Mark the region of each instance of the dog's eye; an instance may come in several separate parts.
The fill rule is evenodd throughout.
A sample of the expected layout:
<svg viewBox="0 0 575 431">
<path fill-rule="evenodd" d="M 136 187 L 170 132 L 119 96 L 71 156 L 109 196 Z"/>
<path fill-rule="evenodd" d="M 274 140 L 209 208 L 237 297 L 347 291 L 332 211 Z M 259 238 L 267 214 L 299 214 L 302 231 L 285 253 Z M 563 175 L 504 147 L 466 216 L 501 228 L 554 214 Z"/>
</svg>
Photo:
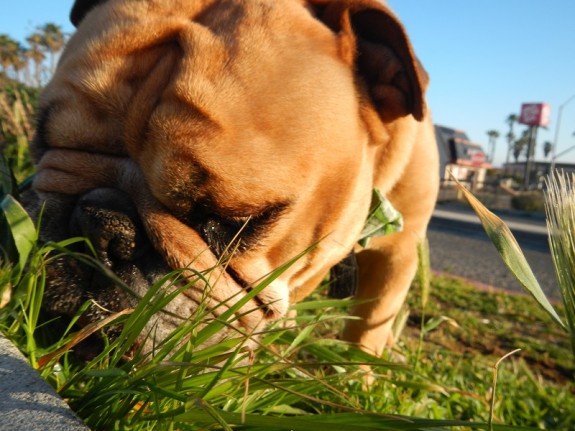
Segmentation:
<svg viewBox="0 0 575 431">
<path fill-rule="evenodd" d="M 278 204 L 269 206 L 256 215 L 244 216 L 229 215 L 223 216 L 217 214 L 205 212 L 197 212 L 192 216 L 190 225 L 196 229 L 210 248 L 217 256 L 221 256 L 227 249 L 230 252 L 241 252 L 253 247 L 264 239 L 267 232 L 289 205 L 285 204 Z"/>
<path fill-rule="evenodd" d="M 230 246 L 230 251 L 236 248 L 240 251 L 245 248 L 245 241 L 242 241 L 242 229 L 248 229 L 250 217 L 244 222 L 233 220 L 225 220 L 215 216 L 210 216 L 198 225 L 198 230 L 200 234 L 214 253 L 219 257 Z M 237 240 L 238 242 L 234 244 Z"/>
</svg>

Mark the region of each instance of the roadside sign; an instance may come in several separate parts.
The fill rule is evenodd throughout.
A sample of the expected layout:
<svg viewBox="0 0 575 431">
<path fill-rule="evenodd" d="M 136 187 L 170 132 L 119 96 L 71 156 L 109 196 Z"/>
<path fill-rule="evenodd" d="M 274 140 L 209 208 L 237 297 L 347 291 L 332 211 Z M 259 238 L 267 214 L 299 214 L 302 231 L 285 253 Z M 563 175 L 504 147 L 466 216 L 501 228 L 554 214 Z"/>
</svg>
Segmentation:
<svg viewBox="0 0 575 431">
<path fill-rule="evenodd" d="M 518 122 L 521 124 L 532 126 L 538 126 L 547 127 L 549 123 L 550 117 L 550 106 L 546 103 L 523 103 L 521 109 L 521 113 Z"/>
</svg>

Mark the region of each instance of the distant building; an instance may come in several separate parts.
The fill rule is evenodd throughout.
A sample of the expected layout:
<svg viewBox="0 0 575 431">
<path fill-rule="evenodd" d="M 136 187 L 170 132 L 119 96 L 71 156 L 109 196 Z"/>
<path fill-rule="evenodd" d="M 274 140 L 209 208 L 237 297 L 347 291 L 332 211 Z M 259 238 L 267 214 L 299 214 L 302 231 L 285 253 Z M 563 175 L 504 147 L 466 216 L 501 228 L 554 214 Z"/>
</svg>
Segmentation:
<svg viewBox="0 0 575 431">
<path fill-rule="evenodd" d="M 485 153 L 479 144 L 471 142 L 464 131 L 437 125 L 435 125 L 435 132 L 440 158 L 440 178 L 444 181 L 450 181 L 451 177 L 450 172 L 459 181 L 470 183 L 473 189 L 479 187 L 484 183 L 487 171 L 493 167 L 488 161 Z"/>
</svg>

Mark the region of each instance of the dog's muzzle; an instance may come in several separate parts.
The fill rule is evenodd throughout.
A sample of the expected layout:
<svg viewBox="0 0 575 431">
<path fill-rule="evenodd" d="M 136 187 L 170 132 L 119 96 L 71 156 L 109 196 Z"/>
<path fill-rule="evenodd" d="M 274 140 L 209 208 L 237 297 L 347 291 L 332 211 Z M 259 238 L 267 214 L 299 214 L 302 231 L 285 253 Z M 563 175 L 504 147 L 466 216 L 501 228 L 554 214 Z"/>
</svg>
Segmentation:
<svg viewBox="0 0 575 431">
<path fill-rule="evenodd" d="M 135 204 L 126 192 L 111 188 L 97 188 L 77 198 L 63 197 L 56 212 L 59 219 L 58 223 L 47 223 L 45 227 L 53 231 L 58 230 L 56 237 L 82 237 L 88 240 L 75 243 L 72 248 L 78 255 L 59 254 L 50 259 L 46 269 L 47 278 L 43 306 L 50 316 L 66 316 L 71 319 L 86 301 L 92 302 L 78 321 L 79 326 L 85 326 L 123 310 L 135 307 L 151 286 L 163 279 L 174 270 L 152 244 L 147 234 Z M 242 290 L 235 294 L 222 295 L 215 286 L 206 286 L 199 278 L 196 283 L 180 271 L 177 283 L 167 283 L 165 289 L 175 289 L 186 286 L 154 319 L 149 326 L 153 326 L 157 338 L 164 337 L 198 310 L 200 302 L 209 311 L 204 318 L 217 319 L 247 292 Z M 262 307 L 258 298 L 249 303 L 238 312 L 235 327 L 242 327 L 249 332 L 253 331 L 265 321 L 267 307 Z M 92 357 L 98 350 L 98 339 L 83 346 L 79 356 Z M 107 336 L 113 338 L 120 334 L 121 327 L 117 325 L 104 330 Z M 45 238 L 55 237 L 51 232 L 42 232 Z M 68 223 L 67 229 L 62 225 Z M 49 218 L 51 213 L 44 214 Z"/>
<path fill-rule="evenodd" d="M 59 223 L 59 235 L 86 238 L 87 241 L 79 241 L 69 247 L 72 253 L 55 252 L 46 265 L 46 285 L 43 302 L 43 308 L 49 315 L 73 317 L 87 300 L 93 302 L 77 322 L 81 326 L 98 321 L 115 312 L 134 307 L 138 300 L 138 292 L 145 292 L 149 286 L 170 270 L 159 254 L 154 250 L 146 236 L 134 205 L 128 195 L 118 190 L 110 189 L 96 189 L 78 198 L 74 203 L 67 205 L 71 215 L 64 217 L 58 213 L 58 220 L 48 220 L 42 228 L 50 230 L 54 223 Z M 106 331 L 108 336 L 113 337 L 117 335 L 120 328 L 116 326 Z M 43 236 L 47 238 L 53 237 L 52 232 L 43 231 Z M 43 217 L 48 219 L 55 216 L 48 211 Z"/>
</svg>

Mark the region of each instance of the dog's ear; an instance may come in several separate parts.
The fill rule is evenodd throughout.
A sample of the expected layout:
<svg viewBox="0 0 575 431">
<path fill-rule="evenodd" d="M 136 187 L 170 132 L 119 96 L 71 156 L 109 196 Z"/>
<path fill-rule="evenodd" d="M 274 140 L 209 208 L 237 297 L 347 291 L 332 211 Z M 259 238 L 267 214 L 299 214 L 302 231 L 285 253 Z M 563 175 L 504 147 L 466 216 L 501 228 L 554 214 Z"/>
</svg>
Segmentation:
<svg viewBox="0 0 575 431">
<path fill-rule="evenodd" d="M 88 12 L 96 6 L 100 4 L 105 2 L 107 0 L 76 0 L 72 8 L 70 15 L 70 19 L 73 25 L 77 27 Z"/>
<path fill-rule="evenodd" d="M 403 26 L 388 8 L 378 0 L 309 0 L 318 18 L 337 33 L 340 41 L 340 56 L 356 70 L 360 82 L 363 82 L 374 106 L 383 120 L 391 120 L 411 113 L 416 120 L 421 120 L 425 114 L 425 107 L 424 93 L 428 83 L 428 76 L 416 57 Z"/>
</svg>

